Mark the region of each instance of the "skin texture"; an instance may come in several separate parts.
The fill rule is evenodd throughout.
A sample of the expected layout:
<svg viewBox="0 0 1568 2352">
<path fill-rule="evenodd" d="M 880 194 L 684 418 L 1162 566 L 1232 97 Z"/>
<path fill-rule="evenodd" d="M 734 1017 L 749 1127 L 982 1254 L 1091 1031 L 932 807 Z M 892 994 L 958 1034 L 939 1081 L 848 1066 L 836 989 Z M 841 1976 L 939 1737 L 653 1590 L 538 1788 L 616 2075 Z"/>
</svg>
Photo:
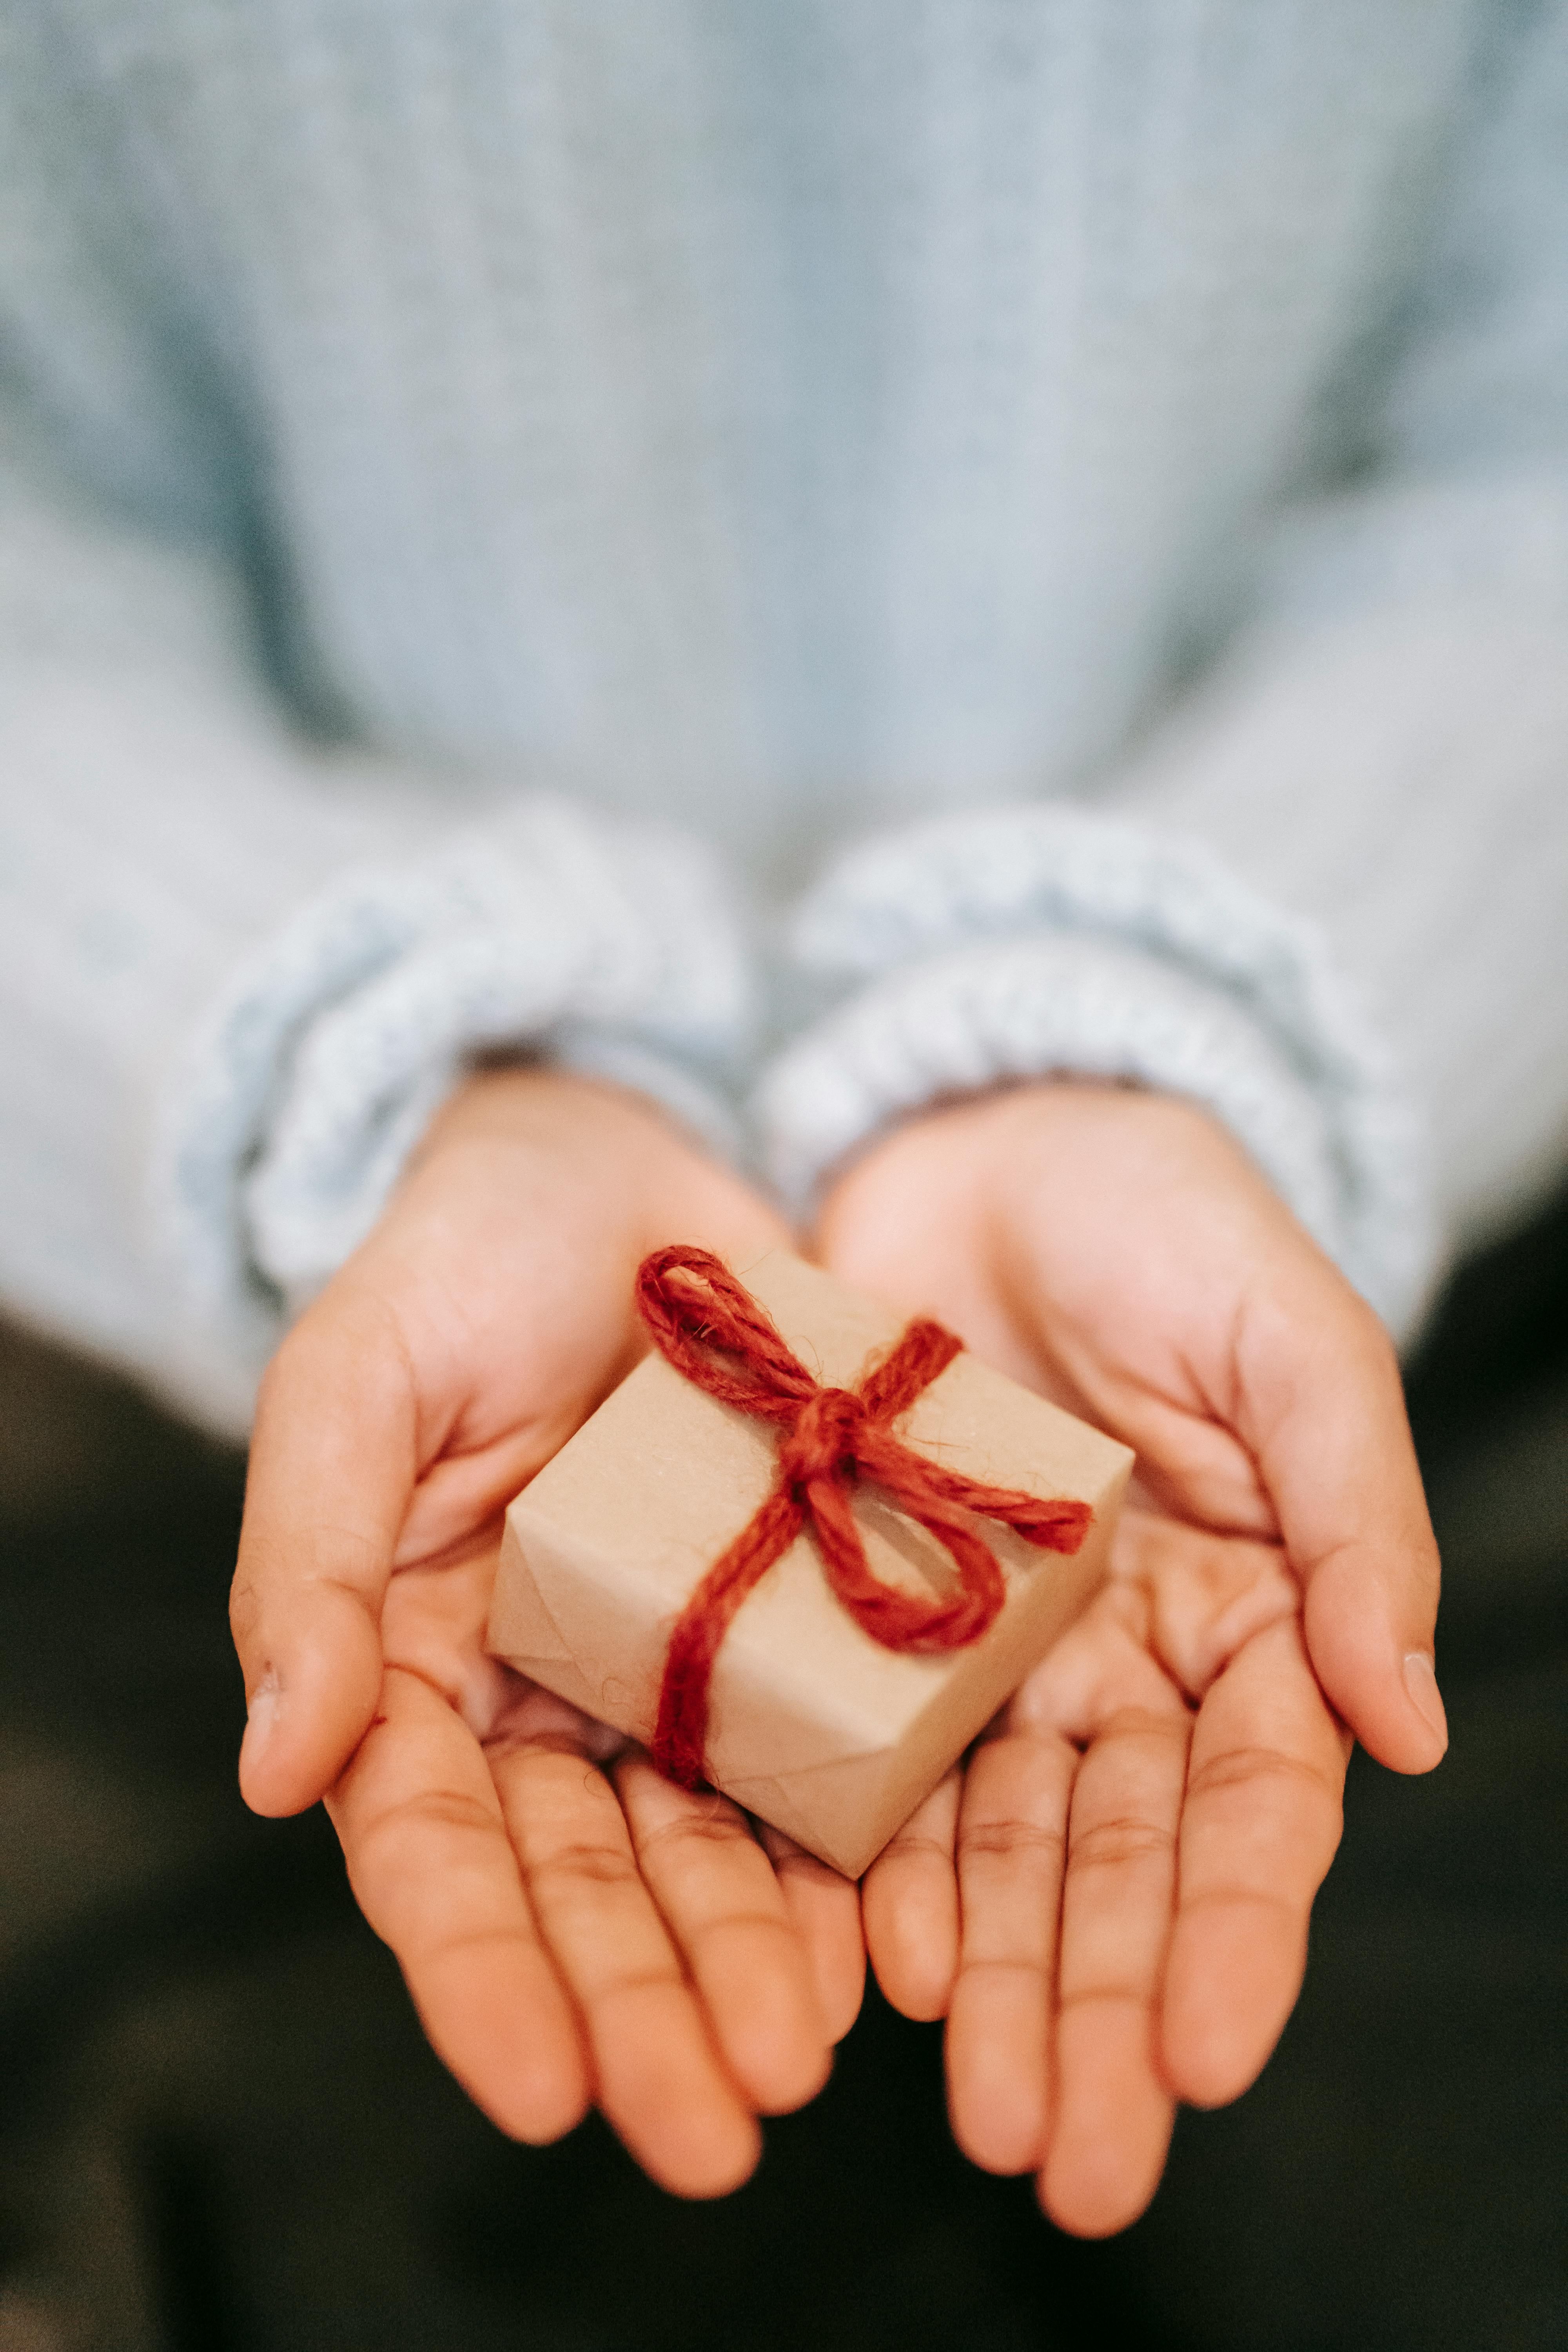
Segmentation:
<svg viewBox="0 0 1568 2352">
<path fill-rule="evenodd" d="M 433 2045 L 484 2110 L 519 2138 L 551 2140 L 596 2102 L 652 2178 L 681 2195 L 720 2195 L 749 2175 L 761 2147 L 756 2118 L 809 2100 L 858 2010 L 867 1944 L 889 1997 L 911 2017 L 946 2017 L 951 2114 L 960 2145 L 990 2169 L 1037 2172 L 1044 2206 L 1067 2229 L 1100 2235 L 1135 2218 L 1157 2185 L 1176 2097 L 1211 2105 L 1237 2095 L 1264 2063 L 1300 1987 L 1309 1905 L 1334 1852 L 1351 1732 L 1398 1770 L 1427 1769 L 1446 1740 L 1429 1665 L 1437 1568 L 1387 1338 L 1224 1134 L 1200 1113 L 1163 1098 L 1079 1084 L 1036 1085 L 929 1115 L 885 1139 L 847 1170 L 826 1202 L 816 1247 L 845 1278 L 946 1321 L 980 1354 L 1137 1446 L 1141 1482 L 1104 1594 L 866 1878 L 863 1928 L 855 1889 L 721 1799 L 675 1790 L 633 1748 L 486 1658 L 480 1646 L 504 1505 L 637 1360 L 630 1276 L 658 1244 L 695 1240 L 744 1266 L 787 1237 L 772 1210 L 634 1098 L 559 1072 L 518 1068 L 474 1077 L 441 1113 L 378 1230 L 294 1328 L 268 1371 L 258 1414 L 232 1615 L 251 1710 L 240 1771 L 247 1801 L 273 1815 L 327 1800 L 362 1909 L 396 1954 Z"/>
<path fill-rule="evenodd" d="M 977 1353 L 1136 1447 L 1138 1476 L 1104 1592 L 1031 1677 L 993 1731 L 872 1867 L 863 1888 L 867 1942 L 883 1990 L 911 2017 L 946 2016 L 950 2110 L 956 2138 L 974 2161 L 1000 2172 L 1036 2171 L 1043 2208 L 1067 2230 L 1103 2236 L 1136 2219 L 1158 2184 L 1177 2099 L 1215 2106 L 1247 2088 L 1268 2058 L 1300 1990 L 1310 1903 L 1335 1852 L 1352 1735 L 1395 1770 L 1426 1771 L 1442 1757 L 1447 1735 L 1431 1665 L 1439 1568 L 1387 1335 L 1226 1136 L 1196 1108 L 1129 1089 L 1065 1083 L 1029 1086 L 930 1115 L 888 1137 L 843 1176 L 823 1215 L 819 1254 L 843 1277 L 950 1323 Z"/>
<path fill-rule="evenodd" d="M 796 2107 L 818 2090 L 858 2006 L 865 1961 L 855 1888 L 715 1795 L 689 1796 L 664 1783 L 639 1753 L 485 1656 L 481 1645 L 505 1504 L 615 1384 L 641 1351 L 629 1305 L 636 1264 L 660 1242 L 696 1238 L 742 1265 L 784 1237 L 771 1212 L 634 1099 L 560 1074 L 514 1069 L 477 1077 L 447 1106 L 377 1232 L 295 1326 L 269 1369 L 258 1410 L 231 1617 L 250 1705 L 240 1784 L 258 1811 L 287 1815 L 325 1797 L 365 1917 L 395 1952 L 432 2044 L 479 2104 L 507 2132 L 533 2142 L 559 2137 L 595 2102 L 655 2180 L 685 2196 L 722 2194 L 752 2171 L 761 2147 L 756 2116 Z"/>
</svg>

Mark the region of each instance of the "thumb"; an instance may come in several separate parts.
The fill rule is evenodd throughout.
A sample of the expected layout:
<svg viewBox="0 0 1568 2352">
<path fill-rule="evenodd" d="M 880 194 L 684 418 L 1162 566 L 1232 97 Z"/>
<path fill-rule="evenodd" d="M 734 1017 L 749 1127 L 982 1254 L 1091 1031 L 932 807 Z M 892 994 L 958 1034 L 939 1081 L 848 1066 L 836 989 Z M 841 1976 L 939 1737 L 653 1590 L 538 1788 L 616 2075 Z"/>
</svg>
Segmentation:
<svg viewBox="0 0 1568 2352">
<path fill-rule="evenodd" d="M 245 1680 L 248 1717 L 240 1759 L 241 1792 L 253 1810 L 270 1816 L 294 1813 L 312 1804 L 333 1784 L 374 1717 L 382 1684 L 381 1609 L 397 1539 L 416 1476 L 416 1410 L 405 1360 L 383 1309 L 329 1290 L 281 1346 L 264 1380 L 255 1430 L 229 1619 Z"/>
<path fill-rule="evenodd" d="M 1304 1628 L 1314 1669 L 1330 1700 L 1368 1751 L 1387 1767 L 1406 1773 L 1426 1772 L 1441 1760 L 1449 1743 L 1447 1716 L 1436 1671 L 1434 1633 L 1436 1611 L 1437 1562 L 1434 1545 L 1429 1573 L 1400 1573 L 1394 1561 L 1368 1557 L 1370 1547 L 1355 1546 L 1318 1565 L 1307 1580 Z"/>
<path fill-rule="evenodd" d="M 1278 1297 L 1246 1318 L 1238 1347 L 1258 1464 L 1277 1509 L 1288 1556 L 1304 1589 L 1304 1625 L 1311 1664 L 1329 1700 L 1370 1754 L 1396 1771 L 1424 1773 L 1441 1760 L 1448 1731 L 1433 1662 L 1440 1567 L 1405 1412 L 1397 1358 L 1381 1321 L 1325 1263 L 1292 1295 Z"/>
</svg>

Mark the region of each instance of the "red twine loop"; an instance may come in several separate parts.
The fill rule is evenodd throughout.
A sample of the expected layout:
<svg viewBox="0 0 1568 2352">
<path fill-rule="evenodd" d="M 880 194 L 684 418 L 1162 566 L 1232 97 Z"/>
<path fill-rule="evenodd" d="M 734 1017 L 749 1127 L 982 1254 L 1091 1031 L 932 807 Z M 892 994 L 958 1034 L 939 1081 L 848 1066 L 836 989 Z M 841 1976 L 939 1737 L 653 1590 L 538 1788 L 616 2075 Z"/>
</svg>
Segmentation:
<svg viewBox="0 0 1568 2352">
<path fill-rule="evenodd" d="M 687 1788 L 703 1780 L 710 1676 L 720 1644 L 742 1601 L 809 1522 L 833 1592 L 864 1631 L 894 1651 L 949 1650 L 973 1643 L 993 1623 L 1005 1595 L 994 1554 L 970 1522 L 975 1515 L 1010 1525 L 1031 1545 L 1068 1555 L 1079 1549 L 1093 1515 L 1082 1501 L 1047 1499 L 968 1479 L 920 1454 L 893 1434 L 890 1425 L 961 1351 L 962 1342 L 931 1319 L 917 1318 L 853 1391 L 817 1385 L 766 1314 L 717 1256 L 698 1247 L 675 1245 L 651 1253 L 637 1270 L 637 1303 L 656 1345 L 676 1370 L 716 1400 L 780 1426 L 778 1479 L 751 1521 L 699 1582 L 675 1626 L 668 1649 L 652 1751 L 658 1768 Z M 946 1595 L 921 1598 L 884 1584 L 872 1575 L 850 1506 L 857 1480 L 874 1481 L 898 1507 L 943 1543 L 958 1569 L 956 1585 Z"/>
</svg>

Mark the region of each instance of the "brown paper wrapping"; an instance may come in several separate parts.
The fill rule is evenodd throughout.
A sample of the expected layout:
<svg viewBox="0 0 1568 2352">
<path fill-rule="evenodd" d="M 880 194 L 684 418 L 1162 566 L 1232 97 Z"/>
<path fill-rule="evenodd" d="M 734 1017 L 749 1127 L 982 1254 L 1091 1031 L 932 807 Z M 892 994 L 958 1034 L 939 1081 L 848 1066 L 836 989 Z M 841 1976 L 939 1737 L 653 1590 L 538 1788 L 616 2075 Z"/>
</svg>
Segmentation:
<svg viewBox="0 0 1568 2352">
<path fill-rule="evenodd" d="M 963 1354 L 916 1401 L 898 1425 L 906 1441 L 974 1479 L 1090 1504 L 1094 1522 L 1076 1556 L 1040 1551 L 993 1521 L 981 1523 L 1005 1574 L 1006 1602 L 986 1634 L 966 1649 L 937 1654 L 895 1653 L 871 1639 L 831 1595 L 811 1534 L 805 1532 L 742 1605 L 721 1646 L 710 1685 L 707 1762 L 714 1785 L 849 1876 L 858 1876 L 1090 1597 L 1105 1574 L 1110 1538 L 1132 1461 L 1131 1451 Z M 667 1642 L 675 1621 L 701 1575 L 745 1524 L 774 1483 L 776 1443 L 772 1428 L 708 1397 L 655 1353 L 642 1362 L 510 1507 L 489 1627 L 489 1648 L 522 1674 L 646 1745 L 652 1738 Z M 784 1252 L 736 1270 L 798 1356 L 824 1384 L 854 1387 L 870 1357 L 898 1339 L 905 1319 Z M 867 1486 L 853 1503 L 873 1572 L 891 1583 L 946 1585 L 953 1570 L 943 1548 Z"/>
</svg>

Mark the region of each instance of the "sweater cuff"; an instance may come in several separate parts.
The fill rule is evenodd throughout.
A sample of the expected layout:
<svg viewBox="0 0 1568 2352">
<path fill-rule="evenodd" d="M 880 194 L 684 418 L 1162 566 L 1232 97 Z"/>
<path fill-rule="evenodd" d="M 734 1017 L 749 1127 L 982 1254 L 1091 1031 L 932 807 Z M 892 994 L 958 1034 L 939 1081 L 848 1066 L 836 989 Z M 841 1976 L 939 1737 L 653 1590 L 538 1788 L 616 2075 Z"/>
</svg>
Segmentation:
<svg viewBox="0 0 1568 2352">
<path fill-rule="evenodd" d="M 1385 1052 L 1343 990 L 1314 929 L 1268 905 L 1198 846 L 1077 810 L 1036 807 L 933 823 L 853 851 L 826 874 L 798 911 L 789 944 L 799 984 L 816 994 L 819 1014 L 773 1061 L 757 1093 L 757 1118 L 767 1164 L 781 1191 L 801 1210 L 832 1169 L 888 1123 L 949 1095 L 1030 1077 L 1072 1073 L 1128 1080 L 1194 1098 L 1229 1127 L 1300 1219 L 1397 1333 L 1413 1325 L 1434 1277 L 1436 1251 L 1423 1151 Z"/>
<path fill-rule="evenodd" d="M 475 1054 L 512 1047 L 542 1053 L 647 1092 L 721 1150 L 733 1135 L 725 1093 L 750 1021 L 749 982 L 727 898 L 713 865 L 695 844 L 652 827 L 618 824 L 541 798 L 455 837 L 426 862 L 356 871 L 300 913 L 233 976 L 173 1088 L 157 1157 L 155 1209 L 164 1253 L 184 1301 L 190 1370 L 224 1356 L 252 1383 L 288 1319 L 369 1234 L 430 1118 Z"/>
</svg>

